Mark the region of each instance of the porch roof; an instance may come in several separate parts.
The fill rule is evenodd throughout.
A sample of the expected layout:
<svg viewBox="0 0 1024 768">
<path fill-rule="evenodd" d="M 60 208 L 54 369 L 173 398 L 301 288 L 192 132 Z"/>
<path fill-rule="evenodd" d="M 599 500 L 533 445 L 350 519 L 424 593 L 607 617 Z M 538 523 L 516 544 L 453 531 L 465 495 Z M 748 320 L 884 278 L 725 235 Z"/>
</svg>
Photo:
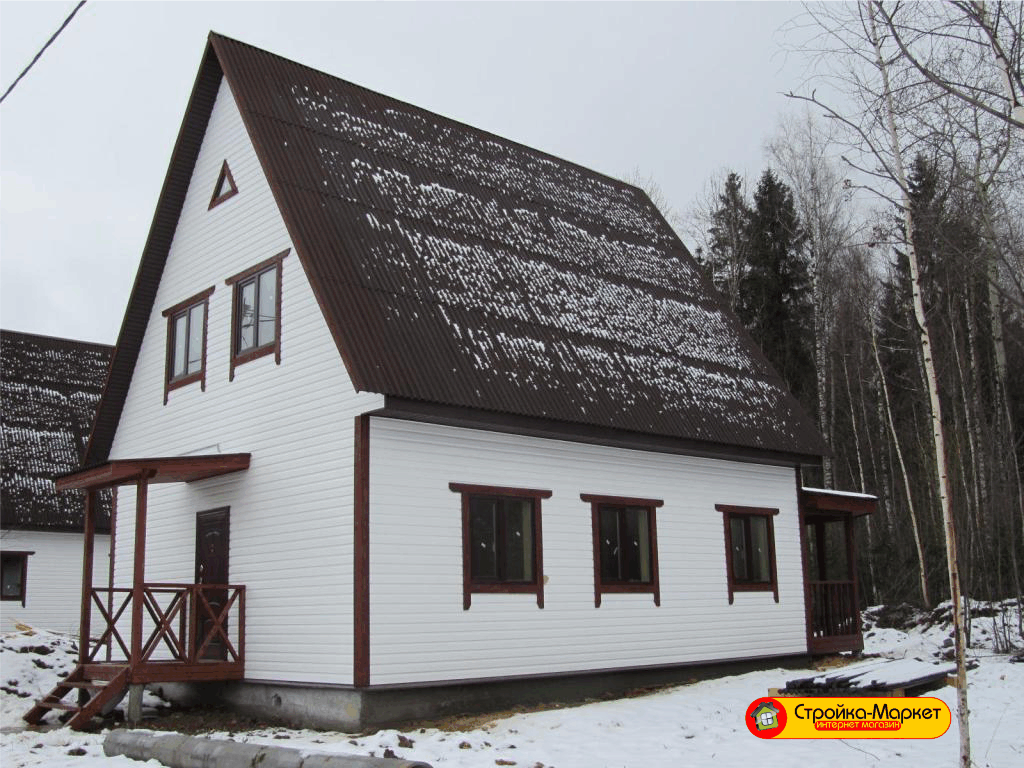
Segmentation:
<svg viewBox="0 0 1024 768">
<path fill-rule="evenodd" d="M 112 460 L 100 465 L 56 478 L 56 490 L 77 489 L 97 489 L 133 483 L 144 477 L 150 483 L 192 482 L 248 469 L 250 463 L 251 453 L 224 454 L 124 459 Z"/>
<path fill-rule="evenodd" d="M 866 494 L 804 487 L 800 489 L 801 505 L 806 510 L 826 514 L 830 513 L 843 516 L 847 515 L 857 517 L 874 513 L 877 505 L 877 496 Z"/>
</svg>

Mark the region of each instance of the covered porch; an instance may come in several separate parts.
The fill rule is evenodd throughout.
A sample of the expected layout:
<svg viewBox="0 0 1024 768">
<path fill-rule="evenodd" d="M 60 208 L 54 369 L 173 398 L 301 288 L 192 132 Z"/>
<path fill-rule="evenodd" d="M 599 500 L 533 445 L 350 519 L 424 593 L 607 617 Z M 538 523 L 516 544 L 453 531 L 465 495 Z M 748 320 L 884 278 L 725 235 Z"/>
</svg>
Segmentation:
<svg viewBox="0 0 1024 768">
<path fill-rule="evenodd" d="M 859 592 L 856 574 L 857 551 L 854 524 L 856 518 L 875 512 L 877 498 L 871 495 L 802 487 L 799 491 L 802 547 L 803 546 L 808 650 L 812 655 L 863 650 L 859 607 Z"/>
<path fill-rule="evenodd" d="M 146 580 L 146 541 L 148 488 L 155 483 L 192 482 L 246 470 L 250 462 L 250 453 L 116 460 L 57 479 L 57 490 L 80 489 L 86 492 L 79 656 L 76 670 L 23 717 L 28 723 L 38 723 L 51 708 L 73 712 L 69 725 L 80 729 L 98 714 L 112 708 L 129 690 L 129 717 L 140 708 L 142 687 L 147 683 L 234 680 L 245 676 L 245 586 L 226 583 L 226 551 L 224 571 L 208 566 L 197 534 L 196 569 L 194 581 L 150 582 Z M 135 485 L 135 515 L 132 578 L 130 586 L 93 587 L 93 563 L 97 493 L 103 489 Z M 63 700 L 71 691 L 78 691 L 78 702 L 70 703 Z M 211 539 L 210 550 L 215 550 L 215 539 Z"/>
</svg>

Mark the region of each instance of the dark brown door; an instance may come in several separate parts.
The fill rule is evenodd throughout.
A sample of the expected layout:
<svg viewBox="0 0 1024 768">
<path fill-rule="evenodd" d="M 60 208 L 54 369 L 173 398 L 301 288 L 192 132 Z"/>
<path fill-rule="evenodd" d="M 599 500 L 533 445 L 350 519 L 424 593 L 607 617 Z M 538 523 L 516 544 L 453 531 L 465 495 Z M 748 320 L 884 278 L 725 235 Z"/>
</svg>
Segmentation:
<svg viewBox="0 0 1024 768">
<path fill-rule="evenodd" d="M 229 585 L 228 565 L 229 559 L 229 508 L 223 508 L 197 513 L 196 526 L 196 583 L 202 585 Z M 203 644 L 215 625 L 215 619 L 220 613 L 228 598 L 228 589 L 202 589 L 201 593 L 209 605 L 208 610 L 202 599 L 197 600 L 197 625 L 196 650 Z M 218 634 L 208 644 L 200 658 L 214 660 L 227 658 L 223 637 Z M 227 633 L 226 620 L 224 628 Z"/>
</svg>

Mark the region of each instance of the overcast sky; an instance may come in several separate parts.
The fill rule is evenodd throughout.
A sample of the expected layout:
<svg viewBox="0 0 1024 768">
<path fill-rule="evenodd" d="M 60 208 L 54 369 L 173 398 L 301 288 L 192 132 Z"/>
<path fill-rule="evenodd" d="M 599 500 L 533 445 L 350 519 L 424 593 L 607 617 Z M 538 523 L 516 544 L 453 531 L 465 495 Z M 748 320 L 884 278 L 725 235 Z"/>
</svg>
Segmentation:
<svg viewBox="0 0 1024 768">
<path fill-rule="evenodd" d="M 0 107 L 0 327 L 114 344 L 166 168 L 209 31 L 214 30 L 370 88 L 617 177 L 625 177 L 635 169 L 659 182 L 672 208 L 686 210 L 714 172 L 729 167 L 753 176 L 763 168 L 762 146 L 781 113 L 794 107 L 780 94 L 799 85 L 803 65 L 781 55 L 782 27 L 802 10 L 794 3 L 614 3 L 89 2 Z M 6 89 L 72 9 L 74 2 L 0 2 L 0 88 Z"/>
</svg>

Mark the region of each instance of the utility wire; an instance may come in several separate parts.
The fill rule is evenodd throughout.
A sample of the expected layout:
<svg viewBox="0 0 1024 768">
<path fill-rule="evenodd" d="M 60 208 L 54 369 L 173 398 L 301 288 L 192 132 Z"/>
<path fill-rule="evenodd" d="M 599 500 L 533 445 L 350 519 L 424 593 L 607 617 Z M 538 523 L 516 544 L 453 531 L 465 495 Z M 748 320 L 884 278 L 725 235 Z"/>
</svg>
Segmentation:
<svg viewBox="0 0 1024 768">
<path fill-rule="evenodd" d="M 0 97 L 0 104 L 10 94 L 18 83 L 28 72 L 40 58 L 45 51 L 68 25 L 79 10 L 86 4 L 86 0 L 81 0 L 78 3 L 61 25 L 37 53 L 28 65 Z"/>
</svg>

